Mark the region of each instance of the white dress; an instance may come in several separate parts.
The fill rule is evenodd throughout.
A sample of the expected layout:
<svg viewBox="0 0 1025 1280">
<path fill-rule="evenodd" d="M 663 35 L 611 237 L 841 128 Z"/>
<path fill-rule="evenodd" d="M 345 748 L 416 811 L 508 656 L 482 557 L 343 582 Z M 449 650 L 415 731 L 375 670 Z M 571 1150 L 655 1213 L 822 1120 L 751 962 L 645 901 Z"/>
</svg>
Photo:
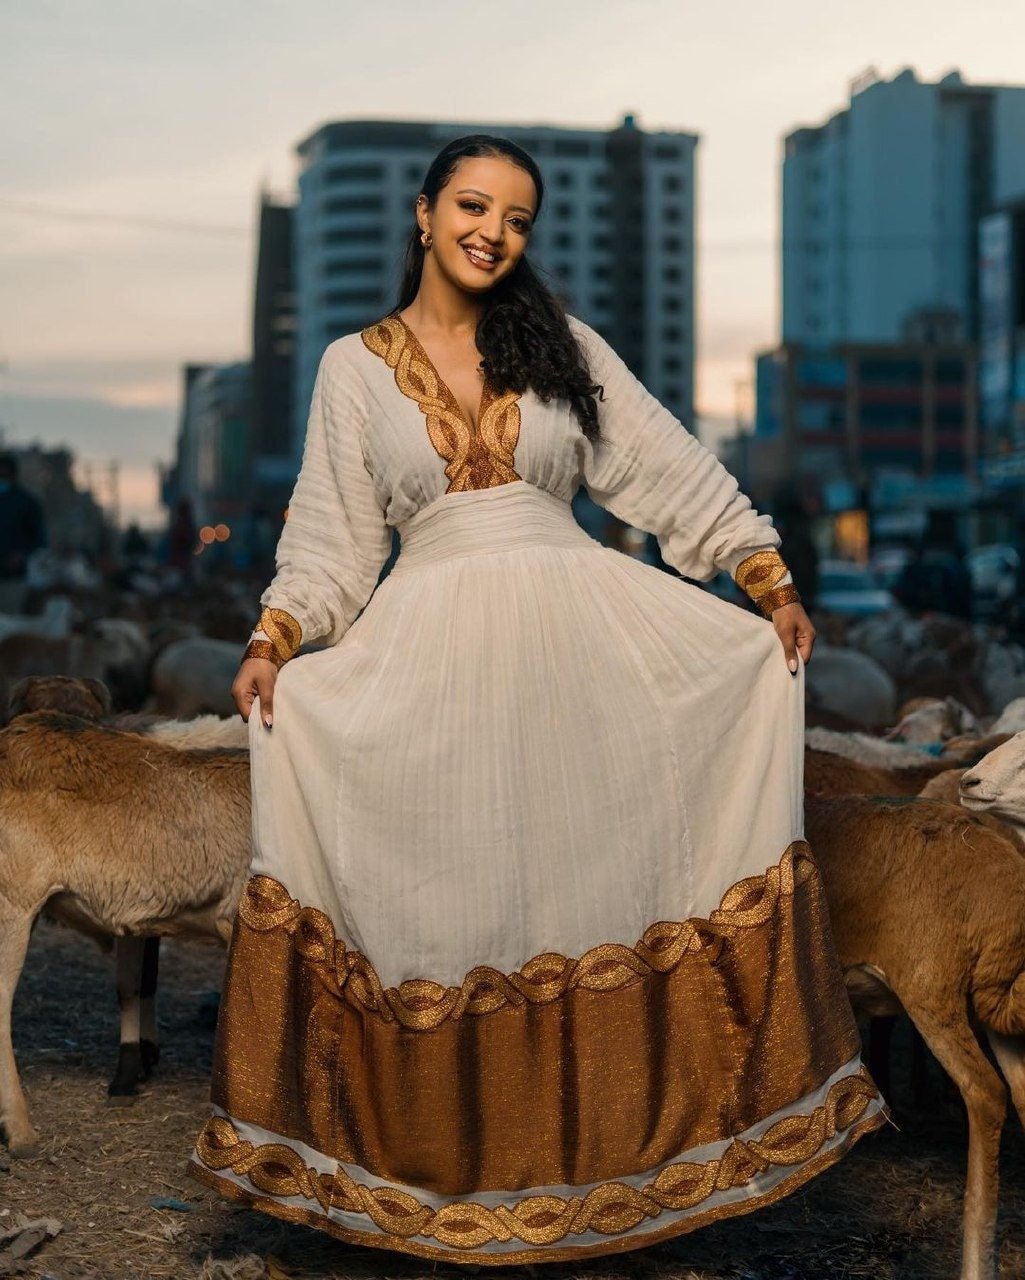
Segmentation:
<svg viewBox="0 0 1025 1280">
<path fill-rule="evenodd" d="M 860 1045 L 831 941 L 821 882 L 803 832 L 803 665 L 791 676 L 772 623 L 591 539 L 569 506 L 578 487 L 626 522 L 655 533 L 667 563 L 701 581 L 780 541 L 722 465 L 650 394 L 593 328 L 569 317 L 606 397 L 597 403 L 604 442 L 592 447 L 565 400 L 484 390 L 476 429 L 469 423 L 410 329 L 395 315 L 330 344 L 318 370 L 302 465 L 263 605 L 286 610 L 323 649 L 287 661 L 277 676 L 272 730 L 250 714 L 254 860 L 235 930 L 217 1035 L 211 1115 L 196 1144 L 189 1171 L 224 1194 L 355 1242 L 432 1258 L 498 1264 L 581 1257 L 635 1248 L 776 1200 L 834 1161 L 886 1111 L 859 1058 Z M 393 569 L 378 585 L 395 526 L 402 540 Z"/>
</svg>

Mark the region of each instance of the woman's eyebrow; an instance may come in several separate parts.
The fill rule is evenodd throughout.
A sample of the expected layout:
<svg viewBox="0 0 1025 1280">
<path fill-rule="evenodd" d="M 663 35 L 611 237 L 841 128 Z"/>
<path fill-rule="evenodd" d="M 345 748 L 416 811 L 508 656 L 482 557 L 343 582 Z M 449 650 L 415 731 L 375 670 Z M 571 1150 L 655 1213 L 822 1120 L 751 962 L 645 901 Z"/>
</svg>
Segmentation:
<svg viewBox="0 0 1025 1280">
<path fill-rule="evenodd" d="M 490 200 L 494 198 L 492 196 L 477 189 L 467 188 L 457 190 L 456 194 L 469 193 L 476 194 Z M 512 205 L 510 209 L 521 211 L 533 217 L 531 210 L 524 206 L 520 206 Z"/>
</svg>

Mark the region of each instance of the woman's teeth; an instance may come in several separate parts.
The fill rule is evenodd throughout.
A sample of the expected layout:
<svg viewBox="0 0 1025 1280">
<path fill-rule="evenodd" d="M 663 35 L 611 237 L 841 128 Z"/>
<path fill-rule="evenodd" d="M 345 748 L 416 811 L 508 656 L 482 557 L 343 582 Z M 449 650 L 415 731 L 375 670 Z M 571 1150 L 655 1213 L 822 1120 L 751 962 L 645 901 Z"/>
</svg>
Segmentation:
<svg viewBox="0 0 1025 1280">
<path fill-rule="evenodd" d="M 474 264 L 484 268 L 489 268 L 494 266 L 497 261 L 496 257 L 463 245 L 464 251 Z"/>
</svg>

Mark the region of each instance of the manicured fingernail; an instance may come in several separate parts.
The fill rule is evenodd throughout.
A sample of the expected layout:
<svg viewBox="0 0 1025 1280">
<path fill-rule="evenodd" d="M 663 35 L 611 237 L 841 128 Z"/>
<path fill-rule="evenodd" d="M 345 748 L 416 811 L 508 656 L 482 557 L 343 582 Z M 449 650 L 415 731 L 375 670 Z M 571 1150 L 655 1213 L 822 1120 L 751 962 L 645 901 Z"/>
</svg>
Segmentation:
<svg viewBox="0 0 1025 1280">
<path fill-rule="evenodd" d="M 263 721 L 265 725 L 268 729 L 272 727 L 272 716 L 268 714 L 263 717 Z"/>
<path fill-rule="evenodd" d="M 788 662 L 788 666 L 791 672 L 792 673 L 796 673 L 798 666 L 796 659 L 790 659 Z"/>
</svg>

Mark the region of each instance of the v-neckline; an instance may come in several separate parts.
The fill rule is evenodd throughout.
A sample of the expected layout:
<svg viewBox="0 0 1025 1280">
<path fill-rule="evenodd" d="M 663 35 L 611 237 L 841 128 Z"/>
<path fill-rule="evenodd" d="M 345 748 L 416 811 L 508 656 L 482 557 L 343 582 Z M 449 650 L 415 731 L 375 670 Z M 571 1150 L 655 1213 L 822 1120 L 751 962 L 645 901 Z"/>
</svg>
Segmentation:
<svg viewBox="0 0 1025 1280">
<path fill-rule="evenodd" d="M 490 389 L 487 376 L 484 377 L 477 409 L 477 422 L 473 422 L 467 417 L 462 404 L 440 373 L 415 332 L 397 311 L 394 316 L 402 326 L 420 356 L 432 371 L 440 386 L 446 393 L 473 434 L 477 434 L 488 401 Z"/>
</svg>

